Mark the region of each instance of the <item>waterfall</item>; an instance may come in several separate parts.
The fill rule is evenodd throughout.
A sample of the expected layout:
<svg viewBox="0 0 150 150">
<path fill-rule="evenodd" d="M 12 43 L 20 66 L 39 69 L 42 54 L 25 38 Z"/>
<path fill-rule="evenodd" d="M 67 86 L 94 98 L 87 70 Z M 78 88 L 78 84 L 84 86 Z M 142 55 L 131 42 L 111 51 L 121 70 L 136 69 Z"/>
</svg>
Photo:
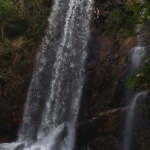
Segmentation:
<svg viewBox="0 0 150 150">
<path fill-rule="evenodd" d="M 131 103 L 130 106 L 129 111 L 126 117 L 125 132 L 123 147 L 123 150 L 130 150 L 131 140 L 133 132 L 134 126 L 133 128 L 133 123 L 135 115 L 136 106 L 137 102 L 137 100 L 142 98 L 143 100 L 143 97 L 148 93 L 146 92 L 139 92 L 133 96 L 135 97 L 133 98 Z"/>
<path fill-rule="evenodd" d="M 134 120 L 136 108 L 137 101 L 140 99 L 141 101 L 147 93 L 146 91 L 140 92 L 142 91 L 134 91 L 134 89 L 132 89 L 128 91 L 128 103 L 129 107 L 127 111 L 128 111 L 126 116 L 125 125 L 125 129 L 123 141 L 123 150 L 131 150 L 130 147 L 131 147 L 132 137 L 134 129 Z M 127 74 L 132 75 L 138 70 L 143 67 L 145 60 L 146 51 L 145 48 L 139 45 L 135 47 L 131 50 L 130 62 L 129 71 L 129 73 Z"/>
<path fill-rule="evenodd" d="M 141 46 L 136 46 L 138 47 L 133 48 L 131 52 L 131 60 L 130 69 L 130 73 L 128 74 L 133 74 L 134 73 L 140 68 L 143 66 L 145 59 L 145 52 L 146 54 L 145 48 Z"/>
<path fill-rule="evenodd" d="M 144 99 L 144 96 L 148 93 L 145 91 L 136 91 L 133 89 L 132 89 L 128 91 L 128 103 L 129 107 L 127 111 L 128 111 L 126 116 L 125 125 L 125 130 L 123 140 L 123 150 L 131 150 L 131 145 L 133 140 L 134 126 L 134 121 L 136 109 L 136 106 L 139 99 L 140 101 Z M 140 38 L 140 36 L 137 37 L 138 42 L 136 47 L 134 47 L 131 51 L 130 61 L 129 72 L 128 74 L 129 76 L 134 74 L 137 71 L 144 66 L 146 54 L 146 51 L 144 47 L 140 45 L 142 44 L 142 42 Z M 144 3 L 144 1 L 142 0 L 140 0 L 140 3 Z"/>
<path fill-rule="evenodd" d="M 8 144 L 4 144 L 0 145 L 0 149 L 13 150 L 21 143 L 25 143 L 25 147 L 20 150 L 33 150 L 37 149 L 42 150 L 72 150 L 74 146 L 75 138 L 75 126 L 80 104 L 80 99 L 83 85 L 84 81 L 85 72 L 85 68 L 84 68 L 87 55 L 87 44 L 89 37 L 89 23 L 92 9 L 93 5 L 93 0 L 55 0 L 52 10 L 51 14 L 48 20 L 48 26 L 39 51 L 37 55 L 36 62 L 28 92 L 26 105 L 24 114 L 22 124 L 19 130 L 18 136 L 18 140 L 16 143 Z"/>
</svg>

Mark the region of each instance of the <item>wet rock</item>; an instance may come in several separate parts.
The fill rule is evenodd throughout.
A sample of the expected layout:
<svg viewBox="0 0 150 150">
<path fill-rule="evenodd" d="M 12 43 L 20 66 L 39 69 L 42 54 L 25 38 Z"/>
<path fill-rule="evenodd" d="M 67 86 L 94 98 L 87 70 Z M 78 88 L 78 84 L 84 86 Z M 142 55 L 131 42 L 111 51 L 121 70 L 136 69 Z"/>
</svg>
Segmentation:
<svg viewBox="0 0 150 150">
<path fill-rule="evenodd" d="M 89 120 L 84 121 L 79 124 L 78 124 L 76 132 L 76 140 L 77 138 L 76 142 L 76 146 L 77 145 L 79 146 L 84 145 L 84 143 L 87 143 L 93 141 L 94 137 L 95 138 L 97 134 L 97 128 L 95 122 L 91 119 L 87 119 Z"/>
<path fill-rule="evenodd" d="M 95 139 L 93 143 L 94 143 L 95 147 L 99 150 L 116 150 L 118 147 L 119 143 L 117 138 L 111 135 L 105 135 L 107 136 L 99 135 L 97 139 Z"/>
<path fill-rule="evenodd" d="M 125 107 L 123 106 L 127 105 L 127 96 L 126 98 L 128 87 L 127 89 L 127 85 L 125 79 L 126 78 L 129 71 L 128 69 L 130 65 L 130 57 L 129 53 L 131 49 L 135 46 L 136 42 L 136 38 L 135 37 L 131 37 L 123 41 L 123 43 L 121 45 L 120 49 L 121 49 L 123 54 L 125 54 L 125 57 L 121 57 L 121 59 L 120 63 L 122 66 L 122 71 L 121 69 L 120 74 L 115 85 L 115 86 L 112 98 L 108 104 L 111 108 L 121 107 Z"/>
<path fill-rule="evenodd" d="M 123 80 L 123 78 L 122 76 L 119 80 L 118 78 L 118 81 L 116 85 L 116 87 L 113 94 L 111 101 L 108 103 L 108 107 L 109 106 L 112 108 L 116 108 L 125 106 L 126 102 L 127 86 L 125 81 L 121 81 Z"/>
<path fill-rule="evenodd" d="M 113 110 L 109 110 L 102 113 L 99 115 L 103 115 L 104 117 L 104 114 L 107 118 L 107 122 L 106 120 L 105 123 L 100 126 L 99 125 L 98 131 L 99 133 L 104 135 L 105 134 L 113 134 L 117 135 L 119 133 L 121 126 L 120 121 L 121 117 L 122 109 L 111 109 Z"/>
<path fill-rule="evenodd" d="M 112 109 L 114 110 L 110 110 L 100 113 L 98 117 L 93 118 L 94 121 L 97 126 L 97 134 L 96 138 L 92 142 L 95 147 L 99 150 L 116 150 L 118 148 L 119 142 L 119 133 L 121 129 L 121 123 L 120 121 L 121 117 L 122 109 Z"/>
<path fill-rule="evenodd" d="M 93 142 L 93 147 L 96 147 L 96 149 L 102 149 L 106 150 L 110 148 L 111 148 L 115 150 L 116 147 L 118 147 L 119 140 L 118 140 L 121 129 L 122 123 L 121 124 L 122 109 L 112 109 L 114 110 L 110 110 L 100 113 L 99 116 L 92 117 L 78 124 L 77 131 L 77 139 L 76 144 L 79 149 L 80 149 L 89 143 L 92 144 Z M 106 146 L 108 143 L 108 147 Z"/>
<path fill-rule="evenodd" d="M 23 142 L 22 144 L 18 145 L 14 150 L 23 150 L 25 145 Z"/>
<path fill-rule="evenodd" d="M 149 149 L 150 135 L 150 127 L 147 128 L 139 132 L 135 133 L 135 138 L 136 136 L 135 143 L 138 143 L 138 146 L 142 149 L 140 150 L 145 150 Z"/>
</svg>

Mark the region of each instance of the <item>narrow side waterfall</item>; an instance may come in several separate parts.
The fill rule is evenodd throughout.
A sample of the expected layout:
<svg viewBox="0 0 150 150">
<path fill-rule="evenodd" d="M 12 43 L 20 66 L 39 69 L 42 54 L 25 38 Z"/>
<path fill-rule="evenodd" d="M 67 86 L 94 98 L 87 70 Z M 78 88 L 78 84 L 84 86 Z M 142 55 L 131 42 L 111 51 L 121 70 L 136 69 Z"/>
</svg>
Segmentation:
<svg viewBox="0 0 150 150">
<path fill-rule="evenodd" d="M 123 146 L 123 150 L 130 150 L 131 141 L 133 132 L 133 123 L 135 115 L 136 106 L 138 98 L 139 99 L 143 99 L 143 97 L 148 93 L 146 92 L 137 92 L 139 93 L 135 94 L 134 98 L 133 98 L 131 103 L 130 106 L 129 111 L 126 117 L 125 133 Z"/>
<path fill-rule="evenodd" d="M 85 67 L 84 69 L 87 53 L 87 44 L 89 37 L 89 23 L 93 5 L 93 0 L 55 0 L 49 21 L 48 28 L 40 48 L 40 50 L 37 56 L 36 65 L 33 73 L 32 78 L 28 92 L 26 106 L 23 118 L 23 121 L 18 134 L 18 143 L 26 143 L 24 148 L 20 150 L 33 150 L 37 149 L 42 150 L 72 150 L 74 146 L 75 138 L 75 125 L 80 105 L 80 100 L 84 79 Z M 12 144 L 2 144 L 0 148 L 8 150 L 15 150 Z"/>
<path fill-rule="evenodd" d="M 131 57 L 130 70 L 130 74 L 136 73 L 134 72 L 136 71 L 142 67 L 144 65 L 145 57 L 146 52 L 144 47 L 140 46 L 138 46 L 134 48 L 133 49 L 131 52 Z"/>
<path fill-rule="evenodd" d="M 131 150 L 132 137 L 134 128 L 133 122 L 134 124 L 134 120 L 135 114 L 137 101 L 140 99 L 141 101 L 143 98 L 147 93 L 148 92 L 138 92 L 131 89 L 128 93 L 128 104 L 129 106 L 125 122 L 125 126 L 123 142 L 123 150 Z M 144 65 L 146 52 L 145 48 L 141 46 L 136 46 L 138 47 L 134 47 L 131 51 L 130 62 L 129 71 L 129 75 L 132 75 L 134 73 Z"/>
</svg>

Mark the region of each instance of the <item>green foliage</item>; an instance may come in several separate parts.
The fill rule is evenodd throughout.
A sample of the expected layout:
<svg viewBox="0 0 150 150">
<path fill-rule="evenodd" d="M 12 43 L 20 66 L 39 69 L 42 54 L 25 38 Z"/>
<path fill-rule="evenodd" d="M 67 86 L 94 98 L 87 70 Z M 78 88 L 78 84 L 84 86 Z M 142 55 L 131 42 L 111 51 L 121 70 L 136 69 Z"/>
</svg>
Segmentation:
<svg viewBox="0 0 150 150">
<path fill-rule="evenodd" d="M 113 8 L 111 12 L 110 23 L 110 24 L 112 28 L 118 28 L 120 27 L 124 29 L 124 36 L 127 37 L 131 35 L 131 34 L 135 34 L 135 27 L 138 19 L 137 14 L 138 14 L 138 10 L 137 6 L 128 5 L 128 6 L 121 7 L 119 6 Z"/>
<path fill-rule="evenodd" d="M 141 16 L 139 17 L 139 21 L 143 23 L 143 22 L 146 23 L 150 24 L 150 2 L 146 3 L 141 6 L 141 13 L 140 11 Z"/>
<path fill-rule="evenodd" d="M 150 6 L 150 2 L 146 2 L 148 3 L 141 4 L 137 3 L 139 4 L 135 4 L 126 6 L 126 11 L 129 15 L 130 14 L 129 16 L 128 14 L 127 23 L 129 19 L 130 20 L 128 24 L 129 26 L 129 24 L 133 25 L 134 23 L 134 27 L 138 27 L 142 25 L 140 24 L 147 23 L 150 21 L 150 9 L 149 11 Z"/>
<path fill-rule="evenodd" d="M 127 78 L 128 84 L 128 85 L 129 88 L 133 87 L 138 88 L 144 90 L 150 90 L 150 57 L 148 57 L 146 61 L 146 62 L 145 66 L 134 75 L 131 75 L 133 76 Z"/>
<path fill-rule="evenodd" d="M 1 39 L 4 40 L 4 38 L 10 38 L 8 39 L 16 38 L 20 36 L 24 36 L 30 40 L 32 41 L 36 40 L 40 38 L 45 28 L 47 23 L 47 19 L 50 12 L 50 8 L 51 6 L 52 0 L 31 0 L 33 1 L 27 0 L 23 2 L 23 6 L 21 9 L 19 4 L 15 3 L 11 0 L 0 0 L 0 13 L 1 33 Z"/>
<path fill-rule="evenodd" d="M 9 100 L 9 99 L 11 100 L 12 98 L 15 99 L 14 90 L 18 90 L 18 89 L 20 85 L 20 84 L 24 82 L 22 77 L 15 75 L 11 72 L 7 72 L 7 75 L 2 73 L 0 73 L 0 85 L 2 85 L 2 90 L 0 94 L 0 101 L 5 100 Z"/>
<path fill-rule="evenodd" d="M 137 3 L 138 4 L 128 5 L 126 7 L 126 12 L 131 13 L 130 15 L 134 17 L 137 17 L 139 15 L 140 11 L 141 4 Z"/>
<path fill-rule="evenodd" d="M 135 31 L 134 33 L 136 25 L 139 24 L 138 21 L 140 11 L 139 7 L 140 9 L 140 5 L 139 4 L 135 4 L 133 5 L 127 5 L 125 9 L 126 17 L 125 24 L 124 28 L 125 26 L 125 30 L 126 28 L 130 33 L 131 34 L 135 34 Z"/>
<path fill-rule="evenodd" d="M 17 8 L 15 4 L 10 0 L 0 0 L 0 19 L 1 21 L 5 20 L 8 21 L 14 19 L 17 13 Z"/>
<path fill-rule="evenodd" d="M 3 42 L 2 40 L 0 43 L 0 56 L 3 55 L 4 55 L 10 52 L 11 50 L 12 52 L 11 47 L 12 42 L 10 40 L 5 38 Z"/>
<path fill-rule="evenodd" d="M 5 23 L 13 19 L 14 19 L 17 14 L 17 8 L 14 3 L 10 0 L 0 0 L 0 17 L 1 31 L 1 37 L 3 41 L 4 39 L 4 29 Z"/>
<path fill-rule="evenodd" d="M 34 16 L 29 13 L 25 13 L 27 14 L 24 16 L 27 21 L 27 25 L 28 27 L 24 35 L 29 39 L 35 40 L 39 38 L 43 32 L 46 26 L 47 22 L 47 18 L 49 14 L 49 9 L 42 9 L 41 11 L 37 11 L 36 15 L 35 13 Z"/>
<path fill-rule="evenodd" d="M 131 34 L 131 30 L 127 29 L 124 29 L 124 33 L 122 34 L 126 37 L 129 37 Z"/>
<path fill-rule="evenodd" d="M 40 0 L 30 1 L 29 0 L 25 1 L 25 3 L 24 10 L 23 10 L 21 18 L 24 20 L 25 20 L 27 27 L 26 26 L 26 31 L 24 32 L 24 36 L 29 39 L 33 41 L 34 40 L 40 39 L 38 38 L 41 37 L 42 34 L 45 28 L 47 23 L 47 19 L 49 15 L 50 11 L 51 1 L 45 0 Z"/>
<path fill-rule="evenodd" d="M 111 15 L 111 21 L 110 22 L 112 27 L 118 27 L 122 25 L 123 25 L 124 21 L 126 15 L 125 14 L 120 7 L 116 7 L 112 10 Z"/>
<path fill-rule="evenodd" d="M 114 7 L 111 12 L 110 23 L 111 26 L 110 27 L 116 28 L 120 27 L 124 29 L 125 32 L 124 35 L 127 36 L 131 35 L 136 34 L 135 29 L 136 28 L 140 28 L 143 23 L 147 23 L 150 24 L 150 2 L 149 2 L 142 4 L 138 3 L 130 5 L 124 6 L 123 7 L 121 6 Z"/>
<path fill-rule="evenodd" d="M 18 95 L 13 93 L 17 93 L 25 84 L 23 79 L 32 69 L 33 65 L 33 61 L 35 54 L 35 50 L 39 39 L 41 39 L 42 34 L 43 34 L 47 24 L 47 19 L 49 15 L 51 6 L 52 0 L 24 0 L 22 4 L 13 2 L 15 0 L 0 0 L 0 36 L 0 71 L 1 69 L 0 76 L 0 100 L 8 100 L 14 101 L 15 99 L 19 100 Z M 21 92 L 25 90 L 23 88 Z M 22 46 L 17 46 L 20 44 Z"/>
<path fill-rule="evenodd" d="M 25 19 L 20 18 L 16 18 L 16 20 L 8 22 L 8 24 L 7 22 L 4 29 L 5 35 L 5 36 L 9 38 L 9 39 L 13 39 L 18 37 L 22 35 L 22 34 L 26 32 L 27 28 L 27 23 Z"/>
</svg>

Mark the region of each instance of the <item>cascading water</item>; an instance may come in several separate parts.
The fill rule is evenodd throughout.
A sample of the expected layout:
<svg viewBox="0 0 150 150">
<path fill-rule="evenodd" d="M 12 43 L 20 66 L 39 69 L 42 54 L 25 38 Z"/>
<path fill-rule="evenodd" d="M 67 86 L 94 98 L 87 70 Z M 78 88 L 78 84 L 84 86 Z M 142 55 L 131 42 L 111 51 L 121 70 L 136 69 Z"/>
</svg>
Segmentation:
<svg viewBox="0 0 150 150">
<path fill-rule="evenodd" d="M 133 125 L 135 115 L 136 105 L 139 98 L 141 99 L 142 98 L 148 93 L 146 92 L 138 92 L 131 89 L 128 93 L 129 107 L 126 118 L 125 126 L 125 130 L 123 142 L 123 150 L 130 150 L 131 148 L 132 137 L 134 128 Z M 132 75 L 134 73 L 144 65 L 146 52 L 145 48 L 141 46 L 136 46 L 138 47 L 134 47 L 131 52 L 130 63 L 129 71 L 129 75 Z"/>
<path fill-rule="evenodd" d="M 143 66 L 145 59 L 145 52 L 146 54 L 145 48 L 141 46 L 138 46 L 134 48 L 133 49 L 131 52 L 131 57 L 130 70 L 130 74 L 129 72 L 130 75 L 134 73 Z"/>
<path fill-rule="evenodd" d="M 142 98 L 143 100 L 143 97 L 148 93 L 146 92 L 139 92 L 133 96 L 135 97 L 133 98 L 131 103 L 130 106 L 129 111 L 126 118 L 125 133 L 123 146 L 123 150 L 130 150 L 132 136 L 133 132 L 133 127 L 134 129 L 133 124 L 134 119 L 135 115 L 135 112 L 136 108 L 137 100 Z"/>
<path fill-rule="evenodd" d="M 20 143 L 25 143 L 25 147 L 18 150 L 33 150 L 37 149 L 44 150 L 72 150 L 73 148 L 75 136 L 75 124 L 77 117 L 82 89 L 84 81 L 84 74 L 85 70 L 84 67 L 87 54 L 86 50 L 89 36 L 89 22 L 91 14 L 93 4 L 92 0 L 55 0 L 53 8 L 51 15 L 49 19 L 49 25 L 45 36 L 41 45 L 40 51 L 37 56 L 37 62 L 33 74 L 28 93 L 27 97 L 27 101 L 22 125 L 20 128 L 18 138 L 18 142 L 10 144 L 4 144 L 0 145 L 0 149 L 11 150 L 15 150 Z"/>
<path fill-rule="evenodd" d="M 123 150 L 131 150 L 131 146 L 133 133 L 133 128 L 134 130 L 133 124 L 135 115 L 136 107 L 136 106 L 138 99 L 143 99 L 144 97 L 147 93 L 145 90 L 144 92 L 138 91 L 134 91 L 132 88 L 129 92 L 128 101 L 129 104 L 128 104 L 130 108 L 129 109 L 126 117 L 125 128 L 125 132 L 123 142 Z M 132 49 L 131 54 L 131 61 L 129 69 L 129 74 L 127 75 L 132 75 L 144 65 L 146 52 L 145 48 L 142 45 L 141 47 L 142 42 L 140 38 L 140 36 L 138 36 L 138 46 Z M 140 3 L 143 4 L 144 4 L 145 0 L 140 0 Z M 141 16 L 143 15 L 141 12 Z"/>
</svg>

